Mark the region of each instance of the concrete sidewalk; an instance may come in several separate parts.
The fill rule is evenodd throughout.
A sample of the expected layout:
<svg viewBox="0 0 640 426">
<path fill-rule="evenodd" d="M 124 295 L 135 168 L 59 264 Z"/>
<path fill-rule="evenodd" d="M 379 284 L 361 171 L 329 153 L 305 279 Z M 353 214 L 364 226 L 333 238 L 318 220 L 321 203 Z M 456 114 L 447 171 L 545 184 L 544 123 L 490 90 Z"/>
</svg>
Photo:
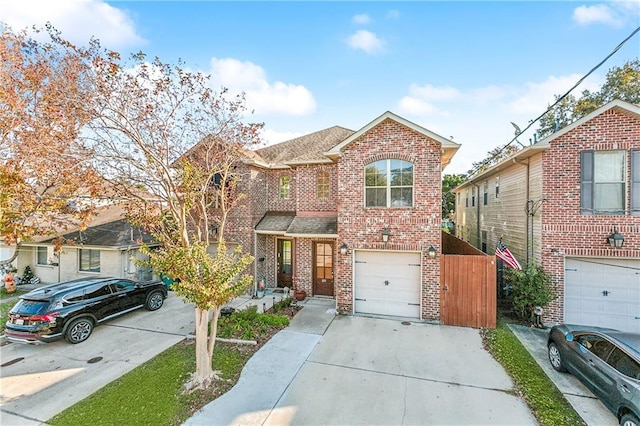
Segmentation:
<svg viewBox="0 0 640 426">
<path fill-rule="evenodd" d="M 549 331 L 510 323 L 509 327 L 540 366 L 585 422 L 588 426 L 609 426 L 618 425 L 617 419 L 577 378 L 568 373 L 561 373 L 554 370 L 548 360 L 547 349 L 547 342 Z"/>
<path fill-rule="evenodd" d="M 289 327 L 273 336 L 245 365 L 238 383 L 228 392 L 205 406 L 183 424 L 188 425 L 263 424 L 282 395 L 286 390 L 335 317 L 335 300 L 308 298 L 298 304 L 305 306 L 292 320 Z"/>
</svg>

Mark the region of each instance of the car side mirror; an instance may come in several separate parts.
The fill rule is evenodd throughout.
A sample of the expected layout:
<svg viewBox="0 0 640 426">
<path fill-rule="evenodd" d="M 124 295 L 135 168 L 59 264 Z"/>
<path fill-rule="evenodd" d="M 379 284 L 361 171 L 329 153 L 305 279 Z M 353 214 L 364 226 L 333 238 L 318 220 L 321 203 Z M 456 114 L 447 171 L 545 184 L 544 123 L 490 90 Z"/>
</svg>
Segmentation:
<svg viewBox="0 0 640 426">
<path fill-rule="evenodd" d="M 567 333 L 565 336 L 566 341 L 571 342 L 575 341 L 574 340 L 574 335 L 571 333 Z"/>
</svg>

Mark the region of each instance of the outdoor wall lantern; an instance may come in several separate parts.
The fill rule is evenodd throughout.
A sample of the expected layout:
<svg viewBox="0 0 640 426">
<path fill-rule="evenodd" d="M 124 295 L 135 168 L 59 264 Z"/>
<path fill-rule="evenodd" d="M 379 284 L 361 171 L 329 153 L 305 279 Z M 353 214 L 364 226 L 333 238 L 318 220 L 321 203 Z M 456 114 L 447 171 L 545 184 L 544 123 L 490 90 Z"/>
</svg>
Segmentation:
<svg viewBox="0 0 640 426">
<path fill-rule="evenodd" d="M 617 229 L 617 225 L 615 225 L 614 224 L 613 231 L 607 238 L 607 240 L 609 244 L 612 248 L 620 248 L 622 247 L 624 242 L 624 238 L 622 234 L 619 233 Z"/>
<path fill-rule="evenodd" d="M 343 243 L 340 247 L 340 252 L 342 255 L 346 255 L 348 250 L 348 247 L 346 243 Z"/>
<path fill-rule="evenodd" d="M 428 254 L 429 258 L 434 259 L 436 256 L 436 249 L 432 246 L 430 246 L 428 250 Z"/>
<path fill-rule="evenodd" d="M 386 227 L 382 229 L 382 240 L 384 243 L 388 242 L 389 237 L 390 233 L 388 227 L 387 229 Z"/>
</svg>

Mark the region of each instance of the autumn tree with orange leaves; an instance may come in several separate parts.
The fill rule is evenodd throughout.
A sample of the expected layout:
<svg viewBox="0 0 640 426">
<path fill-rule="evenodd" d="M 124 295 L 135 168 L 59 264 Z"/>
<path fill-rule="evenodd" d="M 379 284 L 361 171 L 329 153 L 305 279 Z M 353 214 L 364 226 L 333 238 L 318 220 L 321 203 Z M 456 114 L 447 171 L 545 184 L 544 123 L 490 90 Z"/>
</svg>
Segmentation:
<svg viewBox="0 0 640 426">
<path fill-rule="evenodd" d="M 94 41 L 89 48 L 79 48 L 61 38 L 53 28 L 48 27 L 43 31 L 50 41 L 41 43 L 28 35 L 26 31 L 14 32 L 7 26 L 0 25 L 1 34 L 0 39 L 0 240 L 15 249 L 13 255 L 6 259 L 0 259 L 0 265 L 7 264 L 17 257 L 19 245 L 35 235 L 57 234 L 71 225 L 82 226 L 90 219 L 92 208 L 91 203 L 80 203 L 80 197 L 89 200 L 97 194 L 101 179 L 91 165 L 92 154 L 79 137 L 82 128 L 94 118 L 92 105 L 96 94 L 94 78 L 96 71 L 109 62 Z"/>
</svg>

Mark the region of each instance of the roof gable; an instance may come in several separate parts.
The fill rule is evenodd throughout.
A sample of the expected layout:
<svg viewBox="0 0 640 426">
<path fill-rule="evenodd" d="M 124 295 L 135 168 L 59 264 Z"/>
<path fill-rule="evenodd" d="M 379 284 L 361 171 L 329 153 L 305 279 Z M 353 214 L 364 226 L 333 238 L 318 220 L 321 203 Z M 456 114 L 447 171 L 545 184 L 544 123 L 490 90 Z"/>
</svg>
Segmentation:
<svg viewBox="0 0 640 426">
<path fill-rule="evenodd" d="M 388 119 L 392 120 L 406 127 L 440 143 L 442 150 L 442 158 L 441 162 L 443 167 L 449 163 L 455 153 L 461 145 L 456 143 L 424 128 L 391 112 L 387 111 L 333 147 L 325 153 L 326 156 L 335 158 L 340 156 L 342 151 L 348 147 L 352 143 L 360 137 L 384 121 Z"/>
</svg>

